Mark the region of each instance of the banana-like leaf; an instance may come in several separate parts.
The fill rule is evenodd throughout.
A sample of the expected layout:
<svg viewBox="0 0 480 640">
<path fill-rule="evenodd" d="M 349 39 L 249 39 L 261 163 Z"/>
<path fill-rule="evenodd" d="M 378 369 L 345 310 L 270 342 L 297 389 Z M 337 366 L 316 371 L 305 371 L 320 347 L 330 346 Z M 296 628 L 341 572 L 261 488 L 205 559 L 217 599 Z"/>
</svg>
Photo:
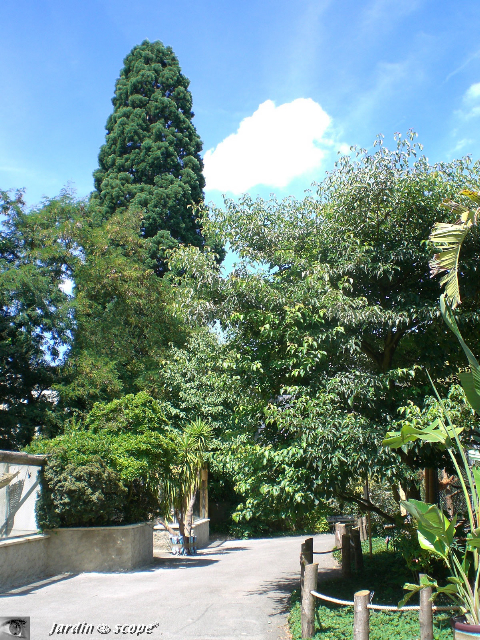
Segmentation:
<svg viewBox="0 0 480 640">
<path fill-rule="evenodd" d="M 445 298 L 445 294 L 440 297 L 440 307 L 443 318 L 447 325 L 456 336 L 462 347 L 470 365 L 470 372 L 463 372 L 459 374 L 460 380 L 468 401 L 476 413 L 480 415 L 480 366 L 477 360 L 465 342 L 461 334 L 451 307 Z"/>
<path fill-rule="evenodd" d="M 474 191 L 468 189 L 464 189 L 461 191 L 461 195 L 465 195 L 477 204 L 480 205 L 480 192 Z"/>
<path fill-rule="evenodd" d="M 444 293 L 440 298 L 440 307 L 441 313 L 446 324 L 455 335 L 460 343 L 471 366 L 478 370 L 480 366 L 476 358 L 465 342 L 460 332 L 451 306 L 447 301 Z"/>
<path fill-rule="evenodd" d="M 468 534 L 467 537 L 467 541 L 466 543 L 468 548 L 472 549 L 475 548 L 480 548 L 480 529 L 478 528 Z"/>
<path fill-rule="evenodd" d="M 418 428 L 407 424 L 403 426 L 400 432 L 388 432 L 382 443 L 383 446 L 387 446 L 391 448 L 398 448 L 410 442 L 420 440 L 440 444 L 441 448 L 445 447 L 450 447 L 452 443 L 451 437 L 454 433 L 449 433 L 441 420 L 438 417 L 432 424 L 424 428 Z M 461 433 L 464 428 L 454 427 L 455 431 L 457 435 Z"/>
<path fill-rule="evenodd" d="M 446 272 L 439 283 L 445 286 L 445 293 L 453 309 L 461 302 L 460 297 L 458 279 L 458 267 L 460 251 L 463 241 L 469 230 L 476 222 L 477 212 L 461 205 L 449 201 L 445 205 L 460 213 L 460 218 L 454 224 L 442 223 L 436 223 L 429 238 L 434 244 L 438 251 L 430 262 L 431 276 L 435 276 L 439 273 Z M 480 194 L 466 190 L 461 193 L 476 201 Z"/>
<path fill-rule="evenodd" d="M 463 372 L 458 374 L 459 376 L 460 382 L 464 390 L 467 400 L 476 413 L 480 416 L 480 372 L 476 371 L 471 371 L 469 372 Z"/>
<path fill-rule="evenodd" d="M 480 467 L 474 465 L 471 469 L 475 484 L 476 492 L 477 492 L 477 496 L 480 497 Z"/>
<path fill-rule="evenodd" d="M 448 562 L 448 556 L 453 542 L 456 522 L 456 516 L 450 522 L 436 505 L 430 505 L 420 501 L 414 500 L 402 501 L 401 505 L 416 519 L 418 528 L 418 538 L 420 546 Z"/>
</svg>

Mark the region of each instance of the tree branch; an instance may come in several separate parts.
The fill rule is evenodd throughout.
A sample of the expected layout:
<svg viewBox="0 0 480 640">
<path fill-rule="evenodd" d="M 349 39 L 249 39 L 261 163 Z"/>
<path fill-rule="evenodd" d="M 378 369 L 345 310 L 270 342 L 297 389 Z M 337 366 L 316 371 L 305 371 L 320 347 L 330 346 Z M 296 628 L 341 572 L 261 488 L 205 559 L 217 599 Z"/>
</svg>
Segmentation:
<svg viewBox="0 0 480 640">
<path fill-rule="evenodd" d="M 378 507 L 372 503 L 369 499 L 361 498 L 357 496 L 353 495 L 343 494 L 337 491 L 336 490 L 336 495 L 343 500 L 356 503 L 360 507 L 365 510 L 370 511 L 375 513 L 384 519 L 393 524 L 397 524 L 398 520 L 396 517 L 389 514 Z"/>
</svg>

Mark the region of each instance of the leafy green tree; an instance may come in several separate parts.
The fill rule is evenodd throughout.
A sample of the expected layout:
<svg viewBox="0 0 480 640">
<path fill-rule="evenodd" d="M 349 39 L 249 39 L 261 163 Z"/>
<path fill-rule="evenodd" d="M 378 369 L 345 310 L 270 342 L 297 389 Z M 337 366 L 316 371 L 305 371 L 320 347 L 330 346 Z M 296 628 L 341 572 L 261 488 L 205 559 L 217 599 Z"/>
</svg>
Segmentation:
<svg viewBox="0 0 480 640">
<path fill-rule="evenodd" d="M 182 347 L 171 346 L 161 364 L 158 374 L 159 397 L 170 409 L 166 416 L 177 428 L 182 428 L 188 423 L 200 418 L 212 426 L 214 434 L 218 438 L 227 429 L 232 421 L 241 388 L 238 378 L 231 375 L 231 360 L 233 355 L 226 345 L 222 343 L 218 335 L 208 328 L 197 328 Z"/>
<path fill-rule="evenodd" d="M 75 291 L 76 319 L 75 338 L 70 357 L 64 369 L 64 380 L 56 387 L 65 406 L 85 413 L 89 411 L 95 402 L 107 402 L 126 394 L 144 390 L 157 398 L 159 390 L 158 372 L 172 344 L 181 346 L 189 332 L 183 316 L 175 308 L 175 290 L 166 278 L 159 278 L 148 265 L 150 242 L 138 235 L 136 210 L 113 214 L 104 224 L 95 224 L 95 208 L 91 206 L 76 228 L 79 243 L 82 248 L 82 259 L 75 271 Z"/>
<path fill-rule="evenodd" d="M 153 238 L 156 249 L 169 249 L 179 242 L 201 247 L 204 241 L 192 206 L 202 202 L 205 182 L 202 174 L 203 164 L 200 154 L 202 143 L 192 123 L 192 98 L 188 89 L 189 81 L 182 73 L 174 52 L 159 41 L 152 42 L 146 41 L 133 48 L 124 61 L 124 66 L 117 81 L 113 100 L 114 110 L 106 123 L 107 135 L 99 155 L 99 167 L 94 174 L 96 192 L 94 196 L 101 206 L 101 216 L 106 219 L 133 206 L 139 214 L 138 228 L 145 237 Z"/>
<path fill-rule="evenodd" d="M 429 278 L 430 247 L 424 241 L 435 220 L 450 221 L 451 213 L 441 205 L 467 183 L 478 184 L 480 168 L 466 159 L 431 167 L 411 137 L 397 140 L 397 148 L 388 151 L 378 139 L 375 153 L 359 150 L 340 159 L 334 171 L 318 186 L 318 194 L 299 201 L 253 200 L 247 196 L 211 213 L 209 228 L 242 257 L 242 262 L 225 281 L 204 262 L 206 289 L 205 309 L 215 301 L 229 347 L 237 354 L 232 371 L 239 377 L 244 390 L 237 411 L 237 423 L 245 425 L 237 447 L 245 456 L 230 460 L 239 479 L 242 468 L 252 470 L 251 481 L 236 482 L 246 497 L 244 517 L 249 518 L 248 498 L 267 505 L 284 516 L 286 503 L 292 515 L 305 505 L 332 495 L 386 515 L 363 496 L 363 481 L 368 477 L 386 480 L 395 491 L 401 482 L 408 496 L 417 493 L 417 468 L 439 463 L 436 451 L 399 451 L 400 460 L 382 446 L 383 432 L 397 417 L 398 408 L 428 393 L 430 387 L 422 366 L 435 371 L 439 385 L 447 388 L 454 377 L 460 351 L 445 356 L 436 346 L 450 342 L 437 308 L 438 285 Z M 471 234 L 461 267 L 473 292 L 475 277 L 467 259 L 480 250 L 479 234 Z M 199 290 L 202 273 L 197 252 L 183 249 L 183 263 L 193 265 L 192 289 Z M 461 322 L 468 324 L 476 319 L 479 288 L 462 310 Z M 296 468 L 308 469 L 313 476 L 302 495 L 291 471 Z M 258 482 L 259 459 L 263 461 L 265 476 L 271 460 L 269 480 Z M 274 497 L 274 483 L 284 487 L 282 495 Z"/>
<path fill-rule="evenodd" d="M 21 191 L 13 196 L 6 192 L 0 192 L 0 212 L 3 218 L 0 230 L 0 404 L 2 417 L 0 427 L 0 449 L 17 449 L 27 445 L 36 431 L 48 435 L 57 429 L 54 413 L 55 397 L 51 389 L 53 384 L 59 380 L 58 369 L 65 351 L 70 343 L 74 326 L 72 298 L 65 291 L 65 280 L 70 277 L 76 260 L 76 246 L 71 234 L 72 220 L 81 214 L 83 203 L 76 203 L 68 193 L 62 194 L 59 198 L 44 202 L 39 208 L 27 212 Z"/>
</svg>

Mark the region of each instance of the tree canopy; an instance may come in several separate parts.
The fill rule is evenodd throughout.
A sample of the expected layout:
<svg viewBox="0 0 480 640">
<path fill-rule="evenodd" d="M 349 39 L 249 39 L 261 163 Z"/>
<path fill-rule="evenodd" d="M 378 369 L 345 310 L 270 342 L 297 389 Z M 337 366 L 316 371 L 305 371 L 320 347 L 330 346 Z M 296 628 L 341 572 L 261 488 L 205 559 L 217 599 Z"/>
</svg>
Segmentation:
<svg viewBox="0 0 480 640">
<path fill-rule="evenodd" d="M 180 242 L 201 247 L 204 241 L 192 207 L 202 201 L 205 182 L 202 174 L 203 164 L 200 154 L 202 144 L 193 124 L 192 98 L 188 89 L 189 81 L 182 73 L 177 59 L 172 49 L 157 41 L 152 43 L 146 40 L 131 51 L 124 60 L 124 66 L 117 81 L 113 100 L 114 110 L 106 123 L 107 135 L 99 155 L 99 168 L 94 172 L 95 188 L 94 198 L 100 205 L 101 216 L 105 219 L 133 207 L 139 214 L 138 228 L 146 238 L 155 238 L 157 249 L 169 248 Z"/>
<path fill-rule="evenodd" d="M 455 378 L 456 365 L 461 356 L 444 327 L 438 308 L 439 286 L 429 275 L 430 246 L 426 241 L 435 220 L 449 220 L 453 214 L 441 204 L 467 183 L 478 184 L 478 167 L 466 159 L 432 167 L 411 138 L 398 138 L 396 148 L 388 151 L 379 139 L 374 154 L 361 149 L 340 159 L 335 169 L 318 187 L 317 194 L 300 201 L 252 200 L 248 195 L 211 212 L 209 226 L 241 256 L 241 262 L 226 280 L 210 271 L 206 296 L 218 302 L 218 315 L 230 348 L 237 354 L 231 366 L 244 388 L 237 412 L 237 443 L 226 447 L 237 488 L 245 491 L 244 517 L 268 504 L 280 514 L 294 513 L 328 495 L 355 501 L 361 506 L 376 507 L 363 501 L 362 482 L 367 476 L 385 480 L 396 490 L 400 482 L 407 493 L 417 491 L 416 470 L 432 462 L 427 451 L 400 452 L 401 460 L 380 445 L 390 423 L 398 418 L 398 409 L 410 400 L 421 402 L 431 389 L 423 367 L 435 372 L 437 382 L 446 389 Z M 478 315 L 478 287 L 477 294 L 464 306 L 460 322 L 471 323 Z M 478 254 L 480 246 L 478 233 L 464 253 Z M 463 262 L 466 284 L 473 289 L 474 275 Z M 195 266 L 194 286 L 198 288 L 200 271 L 193 257 L 189 259 Z M 306 469 L 309 480 L 301 489 L 297 481 Z"/>
<path fill-rule="evenodd" d="M 0 230 L 0 403 L 1 412 L 0 449 L 15 449 L 25 446 L 37 430 L 47 435 L 55 426 L 54 408 L 56 397 L 52 390 L 53 383 L 58 382 L 58 367 L 71 340 L 74 327 L 73 302 L 63 286 L 73 267 L 75 245 L 68 230 L 73 216 L 77 215 L 81 205 L 73 202 L 67 194 L 46 202 L 35 210 L 27 212 L 21 191 L 14 194 L 0 192 L 0 212 L 3 218 Z"/>
</svg>

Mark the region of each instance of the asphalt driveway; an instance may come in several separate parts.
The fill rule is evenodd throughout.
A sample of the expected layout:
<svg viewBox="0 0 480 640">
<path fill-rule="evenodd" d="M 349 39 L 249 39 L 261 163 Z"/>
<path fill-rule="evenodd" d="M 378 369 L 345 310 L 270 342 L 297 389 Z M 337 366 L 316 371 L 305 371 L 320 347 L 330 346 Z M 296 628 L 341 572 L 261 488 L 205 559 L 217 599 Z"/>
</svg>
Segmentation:
<svg viewBox="0 0 480 640">
<path fill-rule="evenodd" d="M 287 638 L 286 621 L 288 594 L 298 584 L 300 543 L 304 540 L 298 537 L 217 542 L 190 558 L 180 558 L 159 554 L 153 566 L 141 571 L 112 574 L 88 573 L 60 578 L 53 581 L 24 588 L 0 596 L 0 617 L 30 616 L 32 640 L 61 637 L 101 639 L 106 638 L 149 638 L 155 640 L 278 640 Z M 314 537 L 314 552 L 321 552 L 333 549 L 334 535 L 319 535 Z M 321 573 L 330 572 L 336 565 L 330 553 L 314 555 Z"/>
</svg>

